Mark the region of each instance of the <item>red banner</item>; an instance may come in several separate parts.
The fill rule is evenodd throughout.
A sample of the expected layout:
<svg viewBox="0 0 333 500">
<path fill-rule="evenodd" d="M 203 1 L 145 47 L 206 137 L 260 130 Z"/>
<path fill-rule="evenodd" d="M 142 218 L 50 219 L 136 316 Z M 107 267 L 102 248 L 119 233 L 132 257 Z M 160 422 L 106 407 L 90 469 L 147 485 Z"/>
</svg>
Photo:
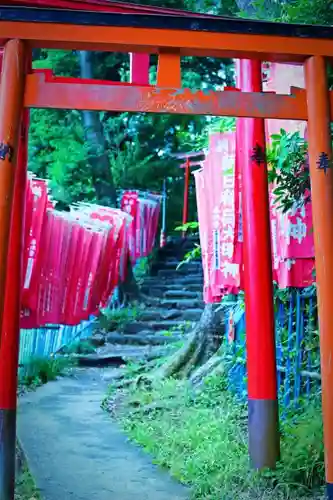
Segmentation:
<svg viewBox="0 0 333 500">
<path fill-rule="evenodd" d="M 75 325 L 97 313 L 100 308 L 106 306 L 114 289 L 125 276 L 127 260 L 130 246 L 133 260 L 146 255 L 152 250 L 157 230 L 159 207 L 159 196 L 146 194 L 142 199 L 138 193 L 124 193 L 122 205 L 127 208 L 127 213 L 117 209 L 95 205 L 81 204 L 72 208 L 70 212 L 58 212 L 54 210 L 52 201 L 48 196 L 47 182 L 30 176 L 28 181 L 26 201 L 26 226 L 24 252 L 24 284 L 21 323 L 21 328 L 33 328 L 50 324 L 62 324 Z"/>
</svg>

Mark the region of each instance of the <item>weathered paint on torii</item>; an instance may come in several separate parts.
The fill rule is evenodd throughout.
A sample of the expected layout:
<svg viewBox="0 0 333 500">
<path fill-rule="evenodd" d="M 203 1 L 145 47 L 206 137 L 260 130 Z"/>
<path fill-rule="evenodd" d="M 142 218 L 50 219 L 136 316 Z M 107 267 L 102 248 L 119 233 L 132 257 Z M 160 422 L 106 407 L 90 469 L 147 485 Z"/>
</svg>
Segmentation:
<svg viewBox="0 0 333 500">
<path fill-rule="evenodd" d="M 333 279 L 333 184 L 330 120 L 333 100 L 327 86 L 325 59 L 333 57 L 333 28 L 269 23 L 219 17 L 97 0 L 9 0 L 0 2 L 0 28 L 1 42 L 5 49 L 0 90 L 0 316 L 1 322 L 0 357 L 0 497 L 4 500 L 13 500 L 13 475 L 14 471 L 17 349 L 19 330 L 20 251 L 12 251 L 20 245 L 22 228 L 20 222 L 23 218 L 20 190 L 16 190 L 13 213 L 14 183 L 22 173 L 17 161 L 22 111 L 31 107 L 125 111 L 223 115 L 257 118 L 251 133 L 264 154 L 262 118 L 308 119 L 309 150 L 317 276 L 320 331 L 323 407 L 328 499 L 333 500 L 333 315 L 333 297 L 331 290 Z M 251 81 L 243 94 L 234 89 L 223 92 L 195 92 L 181 88 L 181 56 L 204 56 L 300 63 L 305 65 L 306 91 L 292 88 L 289 96 L 260 93 L 260 65 L 250 64 Z M 157 86 L 149 86 L 144 74 L 131 85 L 73 79 L 58 78 L 47 72 L 25 73 L 32 48 L 38 47 L 63 49 L 130 52 L 134 54 L 159 54 Z M 257 336 L 253 329 L 247 339 L 250 355 L 249 360 L 250 454 L 255 466 L 272 466 L 278 457 L 276 388 L 275 384 L 274 331 L 271 309 L 266 318 L 264 335 Z M 261 264 L 270 260 L 269 245 L 251 245 L 249 240 L 253 226 L 267 239 L 267 171 L 264 156 L 252 155 L 244 173 L 247 181 L 243 184 L 243 194 L 246 204 L 243 212 L 248 238 L 246 247 L 248 265 L 254 266 L 268 294 L 268 304 L 272 302 L 269 269 L 262 273 Z M 250 309 L 253 321 L 257 323 L 260 312 L 260 287 L 247 285 L 245 292 L 253 299 Z M 7 261 L 16 262 L 16 273 L 8 280 Z M 262 355 L 258 338 L 265 340 L 265 352 L 269 354 L 269 359 Z M 261 380 L 258 374 L 270 376 L 270 380 Z M 272 447 L 262 445 L 268 441 Z"/>
</svg>

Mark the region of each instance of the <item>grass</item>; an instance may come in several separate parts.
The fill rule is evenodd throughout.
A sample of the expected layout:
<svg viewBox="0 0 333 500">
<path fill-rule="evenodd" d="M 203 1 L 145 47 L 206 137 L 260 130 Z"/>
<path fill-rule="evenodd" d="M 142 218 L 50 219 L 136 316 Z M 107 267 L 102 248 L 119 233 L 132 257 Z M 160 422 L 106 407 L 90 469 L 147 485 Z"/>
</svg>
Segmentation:
<svg viewBox="0 0 333 500">
<path fill-rule="evenodd" d="M 100 311 L 99 321 L 99 325 L 102 330 L 109 331 L 116 331 L 114 330 L 122 331 L 127 324 L 134 321 L 139 319 L 140 312 L 139 308 L 135 306 L 123 308 L 117 309 L 111 309 L 105 308 Z"/>
<path fill-rule="evenodd" d="M 309 404 L 295 415 L 289 416 L 282 426 L 282 461 L 275 472 L 254 473 L 248 466 L 247 437 L 247 417 L 246 408 L 238 403 L 227 391 L 223 378 L 213 377 L 207 381 L 204 391 L 194 395 L 187 384 L 181 381 L 171 380 L 156 384 L 150 390 L 138 387 L 129 392 L 118 413 L 118 417 L 130 438 L 138 443 L 148 452 L 153 455 L 156 463 L 169 469 L 174 477 L 192 488 L 193 498 L 204 500 L 261 500 L 322 499 L 320 488 L 324 480 L 324 463 L 322 439 L 321 411 L 318 401 Z"/>
<path fill-rule="evenodd" d="M 33 388 L 37 387 L 50 381 L 56 380 L 60 376 L 65 375 L 74 366 L 75 362 L 72 357 L 67 357 L 57 356 L 59 357 L 43 358 L 31 358 L 29 362 L 24 366 L 24 370 L 19 379 L 19 385 L 26 387 Z"/>
<path fill-rule="evenodd" d="M 62 351 L 64 353 L 69 355 L 80 354 L 92 354 L 96 352 L 96 348 L 94 347 L 89 339 L 84 339 L 86 340 L 77 340 L 73 342 L 69 345 L 64 347 Z"/>
<path fill-rule="evenodd" d="M 15 496 L 15 500 L 41 500 L 41 497 L 37 489 L 33 478 L 30 473 L 26 467 L 19 473 L 16 481 Z"/>
</svg>

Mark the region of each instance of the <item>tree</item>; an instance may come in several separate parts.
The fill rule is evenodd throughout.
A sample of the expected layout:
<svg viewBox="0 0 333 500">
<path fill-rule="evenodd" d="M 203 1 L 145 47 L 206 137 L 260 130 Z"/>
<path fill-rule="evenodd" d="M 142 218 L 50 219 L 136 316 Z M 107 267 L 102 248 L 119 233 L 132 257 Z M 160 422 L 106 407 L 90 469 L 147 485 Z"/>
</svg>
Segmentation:
<svg viewBox="0 0 333 500">
<path fill-rule="evenodd" d="M 107 152 L 107 147 L 102 124 L 98 113 L 90 111 L 82 111 L 86 143 L 87 143 L 89 150 L 88 158 L 91 168 L 92 179 L 95 190 L 97 202 L 101 204 L 117 206 L 117 195 L 115 187 L 109 158 Z M 80 73 L 82 78 L 89 79 L 93 79 L 92 61 L 93 53 L 86 51 L 80 51 Z"/>
<path fill-rule="evenodd" d="M 200 320 L 189 335 L 185 345 L 181 348 L 163 364 L 144 377 L 140 376 L 136 381 L 149 383 L 154 379 L 166 378 L 171 376 L 182 377 L 188 377 L 194 386 L 200 384 L 204 378 L 219 370 L 223 370 L 223 356 L 220 355 L 219 348 L 224 330 L 225 310 L 229 305 L 225 303 L 219 306 L 206 305 Z M 300 199 L 309 188 L 309 176 L 306 164 L 307 154 L 307 143 L 296 134 L 288 134 L 282 131 L 280 137 L 275 137 L 272 147 L 269 153 L 269 160 L 273 169 L 272 175 L 278 183 L 280 201 L 286 209 L 290 208 L 290 204 Z M 333 24 L 333 10 L 327 9 L 327 2 L 323 0 L 297 0 L 282 2 L 271 0 L 237 0 L 240 15 L 250 17 L 288 22 L 305 22 L 323 24 Z"/>
</svg>

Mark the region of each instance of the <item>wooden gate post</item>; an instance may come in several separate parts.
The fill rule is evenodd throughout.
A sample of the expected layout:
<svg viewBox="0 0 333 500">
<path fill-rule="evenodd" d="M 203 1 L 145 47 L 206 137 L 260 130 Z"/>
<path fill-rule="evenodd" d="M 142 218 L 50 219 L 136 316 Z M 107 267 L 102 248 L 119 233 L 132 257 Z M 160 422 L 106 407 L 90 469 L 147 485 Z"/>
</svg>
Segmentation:
<svg viewBox="0 0 333 500">
<path fill-rule="evenodd" d="M 187 156 L 184 171 L 184 190 L 183 209 L 183 213 L 182 222 L 183 226 L 187 224 L 188 220 L 188 215 L 189 195 L 189 191 L 190 169 L 190 160 Z M 187 237 L 186 236 L 186 230 L 184 230 L 182 234 L 183 238 Z"/>
<path fill-rule="evenodd" d="M 19 236 L 10 232 L 12 217 L 13 198 L 20 128 L 21 120 L 23 116 L 23 104 L 26 62 L 26 50 L 23 42 L 19 40 L 11 40 L 5 45 L 0 90 L 0 321 L 1 330 L 0 339 L 0 363 L 1 369 L 0 386 L 0 500 L 14 500 L 16 435 L 16 397 L 7 399 L 8 388 L 16 391 L 16 371 L 11 370 L 5 347 L 12 343 L 12 349 L 17 349 L 19 330 L 19 323 L 16 318 L 19 311 L 15 311 L 15 317 L 11 318 L 16 328 L 7 330 L 4 326 L 9 323 L 10 318 L 4 316 L 9 312 L 4 310 L 6 291 L 6 282 L 19 290 L 21 285 L 20 274 L 16 268 L 10 276 L 7 264 L 10 238 L 16 243 L 20 241 L 22 228 L 18 228 L 15 223 L 12 228 L 13 232 L 20 231 Z M 15 338 L 8 338 L 8 334 L 14 334 Z M 19 309 L 19 303 L 16 302 L 15 307 Z M 11 284 L 11 279 L 16 281 Z M 22 211 L 21 220 L 24 216 Z"/>
<path fill-rule="evenodd" d="M 328 496 L 329 500 L 333 500 L 333 312 L 333 296 L 332 292 L 333 276 L 333 187 L 332 150 L 330 126 L 330 108 L 325 60 L 320 55 L 308 59 L 305 64 L 305 75 L 307 95 L 308 115 L 308 136 L 313 220 L 315 251 L 316 281 L 317 282 L 321 361 L 322 393 L 326 473 Z"/>
<path fill-rule="evenodd" d="M 249 432 L 249 449 L 251 464 L 256 470 L 267 467 L 274 468 L 280 455 L 275 343 L 275 332 L 271 246 L 267 165 L 265 151 L 265 128 L 263 119 L 252 118 L 243 120 L 243 143 L 237 146 L 242 149 L 242 200 L 244 247 L 244 277 L 248 386 Z M 239 64 L 240 90 L 250 92 L 262 92 L 262 80 L 261 65 L 260 61 L 241 60 Z"/>
</svg>

